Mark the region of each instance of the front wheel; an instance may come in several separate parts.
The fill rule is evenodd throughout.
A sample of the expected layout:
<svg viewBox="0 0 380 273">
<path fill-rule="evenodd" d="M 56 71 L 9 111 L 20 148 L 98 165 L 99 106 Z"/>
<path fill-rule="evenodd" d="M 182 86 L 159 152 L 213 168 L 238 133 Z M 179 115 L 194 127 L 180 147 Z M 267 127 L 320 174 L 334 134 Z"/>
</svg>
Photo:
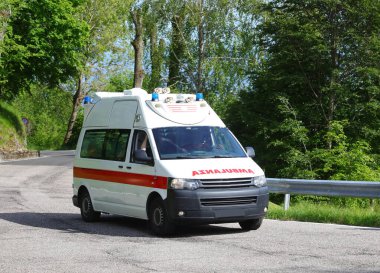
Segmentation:
<svg viewBox="0 0 380 273">
<path fill-rule="evenodd" d="M 88 192 L 86 192 L 81 196 L 80 201 L 80 208 L 82 219 L 86 222 L 93 222 L 99 220 L 100 216 L 101 213 L 97 211 L 94 210 L 90 196 Z"/>
<path fill-rule="evenodd" d="M 149 220 L 148 218 L 150 228 L 153 233 L 159 236 L 163 236 L 172 234 L 175 230 L 175 226 L 171 221 L 169 217 L 167 212 L 166 207 L 161 199 L 157 198 L 151 202 L 151 203 L 149 207 Z"/>
<path fill-rule="evenodd" d="M 263 219 L 263 217 L 260 217 L 262 218 L 248 220 L 239 222 L 240 227 L 244 230 L 247 231 L 251 230 L 255 230 L 259 229 L 262 223 Z"/>
</svg>

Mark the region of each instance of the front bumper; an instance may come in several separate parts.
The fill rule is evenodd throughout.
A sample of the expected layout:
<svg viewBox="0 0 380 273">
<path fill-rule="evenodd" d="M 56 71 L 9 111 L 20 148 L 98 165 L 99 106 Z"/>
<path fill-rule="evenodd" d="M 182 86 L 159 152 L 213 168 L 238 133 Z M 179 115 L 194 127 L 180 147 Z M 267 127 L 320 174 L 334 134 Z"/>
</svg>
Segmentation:
<svg viewBox="0 0 380 273">
<path fill-rule="evenodd" d="M 175 223 L 194 223 L 199 224 L 237 222 L 264 217 L 268 208 L 269 196 L 267 187 L 257 188 L 253 186 L 248 188 L 230 189 L 208 189 L 186 190 L 177 190 L 169 189 L 166 201 L 169 215 Z"/>
</svg>

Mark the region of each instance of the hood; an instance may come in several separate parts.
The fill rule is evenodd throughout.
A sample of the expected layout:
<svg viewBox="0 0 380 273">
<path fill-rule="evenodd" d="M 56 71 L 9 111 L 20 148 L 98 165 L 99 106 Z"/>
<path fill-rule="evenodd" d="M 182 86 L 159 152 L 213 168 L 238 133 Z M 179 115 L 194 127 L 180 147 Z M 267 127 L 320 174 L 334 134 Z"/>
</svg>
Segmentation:
<svg viewBox="0 0 380 273">
<path fill-rule="evenodd" d="M 221 179 L 251 177 L 262 175 L 264 174 L 263 170 L 250 158 L 224 158 L 190 159 L 166 160 L 159 160 L 156 165 L 157 175 L 161 176 L 177 178 L 198 179 Z"/>
</svg>

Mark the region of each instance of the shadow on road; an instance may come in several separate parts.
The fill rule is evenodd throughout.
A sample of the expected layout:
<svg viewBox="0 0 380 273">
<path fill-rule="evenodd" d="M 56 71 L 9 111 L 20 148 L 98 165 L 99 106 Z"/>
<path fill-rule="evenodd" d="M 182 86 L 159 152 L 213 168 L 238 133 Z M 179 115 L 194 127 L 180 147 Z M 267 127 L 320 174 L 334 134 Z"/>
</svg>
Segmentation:
<svg viewBox="0 0 380 273">
<path fill-rule="evenodd" d="M 146 221 L 139 219 L 118 216 L 110 215 L 102 215 L 101 219 L 98 222 L 90 223 L 83 222 L 79 214 L 67 213 L 46 213 L 24 212 L 16 212 L 14 213 L 0 213 L 0 219 L 22 225 L 39 228 L 56 230 L 68 233 L 80 233 L 101 235 L 108 236 L 139 237 L 155 237 L 149 233 Z M 176 234 L 169 238 L 179 238 L 195 236 L 208 236 L 224 234 L 234 234 L 244 232 L 238 226 L 235 228 L 212 225 L 205 225 L 203 226 L 179 226 Z"/>
</svg>

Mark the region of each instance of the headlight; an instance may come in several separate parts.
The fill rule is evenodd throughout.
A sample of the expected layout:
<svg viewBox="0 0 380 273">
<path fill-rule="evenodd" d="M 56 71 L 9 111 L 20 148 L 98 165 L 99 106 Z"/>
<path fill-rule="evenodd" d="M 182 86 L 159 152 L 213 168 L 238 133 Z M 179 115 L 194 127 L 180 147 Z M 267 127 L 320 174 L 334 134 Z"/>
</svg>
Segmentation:
<svg viewBox="0 0 380 273">
<path fill-rule="evenodd" d="M 190 179 L 172 178 L 173 179 L 169 179 L 169 187 L 173 189 L 180 189 L 195 190 L 199 188 L 200 184 L 199 180 Z"/>
<path fill-rule="evenodd" d="M 252 179 L 252 183 L 257 187 L 261 187 L 266 186 L 267 182 L 266 183 L 266 179 L 264 175 L 260 176 L 254 177 Z"/>
</svg>

